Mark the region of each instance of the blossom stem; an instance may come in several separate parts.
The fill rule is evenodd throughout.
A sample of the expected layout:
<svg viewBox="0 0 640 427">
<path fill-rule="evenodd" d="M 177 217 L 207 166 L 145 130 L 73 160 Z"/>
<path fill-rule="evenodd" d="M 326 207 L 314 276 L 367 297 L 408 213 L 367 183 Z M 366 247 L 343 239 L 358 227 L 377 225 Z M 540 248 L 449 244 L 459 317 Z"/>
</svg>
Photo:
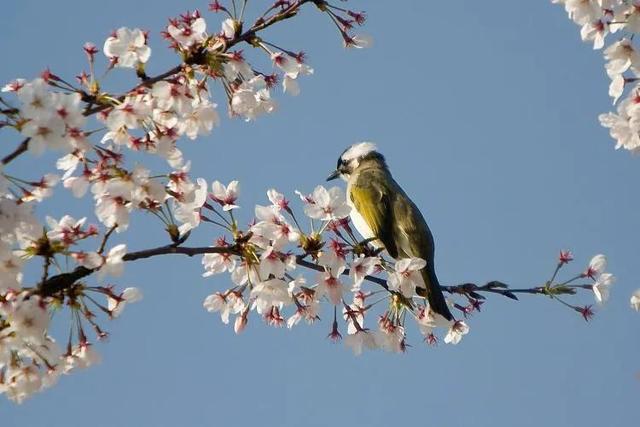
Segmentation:
<svg viewBox="0 0 640 427">
<path fill-rule="evenodd" d="M 105 234 L 98 250 L 98 253 L 101 254 L 104 252 L 106 245 L 107 242 L 110 237 L 117 227 L 117 223 L 116 225 L 112 226 Z"/>
<path fill-rule="evenodd" d="M 239 21 L 241 21 L 243 20 L 246 7 L 248 0 L 243 0 L 243 2 L 239 18 Z"/>
<path fill-rule="evenodd" d="M 556 265 L 556 267 L 552 276 L 550 280 L 549 281 L 550 284 L 552 284 L 556 277 L 560 269 L 562 268 L 563 264 L 564 263 L 560 262 Z"/>
</svg>

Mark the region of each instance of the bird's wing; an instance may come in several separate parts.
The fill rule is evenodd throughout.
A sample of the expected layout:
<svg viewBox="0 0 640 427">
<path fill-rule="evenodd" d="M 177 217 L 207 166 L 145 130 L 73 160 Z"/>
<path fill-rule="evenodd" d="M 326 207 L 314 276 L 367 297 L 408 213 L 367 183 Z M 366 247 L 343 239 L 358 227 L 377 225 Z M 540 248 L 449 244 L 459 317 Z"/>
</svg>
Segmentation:
<svg viewBox="0 0 640 427">
<path fill-rule="evenodd" d="M 418 257 L 426 260 L 428 264 L 432 263 L 434 255 L 434 244 L 432 235 L 426 222 L 420 211 L 407 196 L 403 193 L 403 197 L 396 197 L 392 207 L 394 217 L 400 219 L 394 223 L 394 233 L 398 252 L 403 257 Z"/>
<path fill-rule="evenodd" d="M 361 215 L 377 239 L 380 240 L 391 257 L 397 258 L 398 252 L 393 236 L 393 213 L 391 195 L 388 189 L 382 184 L 383 180 L 379 177 L 371 176 L 372 172 L 366 172 L 361 174 L 358 178 L 351 186 L 349 196 L 359 214 Z"/>
<path fill-rule="evenodd" d="M 420 272 L 426 289 L 416 288 L 416 293 L 427 298 L 430 306 L 434 311 L 448 320 L 454 320 L 441 289 L 434 267 L 434 240 L 427 224 L 419 210 L 415 205 L 403 192 L 401 197 L 395 197 L 393 205 L 394 216 L 399 219 L 395 224 L 394 231 L 397 249 L 401 257 L 418 257 L 427 261 L 427 266 Z"/>
</svg>

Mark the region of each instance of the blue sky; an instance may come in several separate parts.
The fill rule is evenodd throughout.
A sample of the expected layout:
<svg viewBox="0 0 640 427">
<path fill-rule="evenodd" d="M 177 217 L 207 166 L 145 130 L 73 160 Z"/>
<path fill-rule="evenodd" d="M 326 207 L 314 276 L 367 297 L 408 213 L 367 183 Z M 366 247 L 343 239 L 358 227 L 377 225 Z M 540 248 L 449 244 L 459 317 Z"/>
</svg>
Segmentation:
<svg viewBox="0 0 640 427">
<path fill-rule="evenodd" d="M 122 318 L 107 324 L 112 339 L 98 348 L 104 359 L 98 367 L 61 379 L 59 385 L 19 406 L 0 399 L 3 426 L 164 426 L 267 425 L 290 426 L 363 425 L 514 426 L 624 426 L 637 422 L 637 397 L 640 390 L 639 315 L 628 308 L 630 293 L 638 287 L 638 215 L 640 203 L 634 183 L 640 178 L 639 159 L 613 149 L 613 142 L 596 117 L 610 108 L 602 56 L 580 41 L 577 28 L 551 2 L 354 2 L 352 7 L 369 11 L 366 31 L 375 37 L 374 49 L 346 52 L 328 20 L 310 8 L 293 21 L 267 33 L 268 40 L 294 50 L 305 49 L 316 72 L 301 81 L 302 93 L 297 99 L 278 94 L 279 112 L 250 124 L 228 119 L 209 137 L 182 144 L 194 175 L 210 180 L 241 180 L 243 219 L 249 221 L 254 203 L 266 203 L 265 191 L 272 186 L 292 196 L 295 189 L 309 191 L 324 180 L 343 148 L 359 140 L 377 141 L 396 178 L 423 211 L 436 238 L 438 272 L 443 284 L 500 280 L 518 287 L 538 285 L 550 276 L 559 249 L 572 249 L 577 259 L 576 272 L 596 253 L 606 253 L 617 280 L 611 300 L 589 324 L 568 310 L 542 297 L 522 297 L 520 303 L 490 296 L 482 313 L 470 318 L 471 333 L 457 346 L 426 347 L 413 330 L 410 352 L 402 356 L 373 351 L 358 357 L 325 339 L 330 324 L 326 315 L 322 323 L 289 331 L 269 328 L 255 319 L 240 337 L 201 307 L 204 296 L 227 287 L 227 277 L 202 279 L 199 258 L 156 258 L 130 265 L 118 284 L 140 286 L 145 301 L 127 308 Z M 179 1 L 42 2 L 26 0 L 4 4 L 1 81 L 34 76 L 47 66 L 63 77 L 75 76 L 85 65 L 81 45 L 88 40 L 100 45 L 112 29 L 125 26 L 152 29 L 150 75 L 164 70 L 176 62 L 158 35 L 167 18 L 192 8 L 206 9 L 206 1 Z M 164 237 L 158 225 L 138 215 L 127 234 L 117 237 L 134 250 L 161 244 Z M 52 215 L 92 216 L 91 209 L 62 195 L 48 206 Z M 36 163 L 16 160 L 13 171 L 18 175 L 49 167 L 54 158 L 43 157 Z M 128 86 L 131 77 L 117 71 L 106 84 L 116 89 Z M 218 235 L 204 228 L 192 242 L 206 244 Z M 206 14 L 210 28 L 218 28 L 218 16 Z M 593 303 L 587 292 L 575 302 Z M 217 87 L 213 95 L 223 104 Z"/>
</svg>

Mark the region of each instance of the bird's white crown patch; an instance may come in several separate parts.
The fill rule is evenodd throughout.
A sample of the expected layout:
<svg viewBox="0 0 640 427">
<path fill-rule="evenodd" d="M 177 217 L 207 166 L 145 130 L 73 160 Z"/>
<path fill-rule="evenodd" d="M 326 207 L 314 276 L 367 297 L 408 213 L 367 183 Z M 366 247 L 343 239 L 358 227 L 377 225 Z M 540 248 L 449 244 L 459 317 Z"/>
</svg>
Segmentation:
<svg viewBox="0 0 640 427">
<path fill-rule="evenodd" d="M 377 148 L 375 144 L 370 142 L 361 142 L 353 145 L 343 153 L 342 158 L 343 161 L 348 162 L 355 159 L 358 159 L 376 150 Z"/>
</svg>

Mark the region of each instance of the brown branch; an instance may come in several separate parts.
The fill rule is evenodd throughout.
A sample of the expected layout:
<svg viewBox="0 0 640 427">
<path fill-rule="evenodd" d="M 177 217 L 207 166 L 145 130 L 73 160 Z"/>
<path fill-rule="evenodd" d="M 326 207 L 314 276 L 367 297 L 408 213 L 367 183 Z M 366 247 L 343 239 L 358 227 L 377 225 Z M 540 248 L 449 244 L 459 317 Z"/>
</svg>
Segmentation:
<svg viewBox="0 0 640 427">
<path fill-rule="evenodd" d="M 174 75 L 180 72 L 183 68 L 184 64 L 180 64 L 163 73 L 153 77 L 148 78 L 148 79 L 131 89 L 126 93 L 130 93 L 144 87 L 150 87 L 155 83 L 165 79 Z M 86 110 L 83 113 L 84 116 L 90 116 L 112 107 L 114 105 L 108 104 L 101 104 Z M 116 98 L 120 101 L 124 100 L 125 95 L 121 95 Z"/>
<path fill-rule="evenodd" d="M 466 295 L 478 299 L 486 299 L 481 293 L 491 293 L 501 295 L 518 301 L 516 294 L 549 295 L 548 290 L 543 287 L 512 289 L 502 282 L 493 281 L 481 286 L 471 283 L 449 286 L 441 286 L 442 290 L 451 294 Z M 210 253 L 224 253 L 241 255 L 236 246 L 212 247 L 182 247 L 174 245 L 168 245 L 160 247 L 128 253 L 124 255 L 123 261 L 134 261 L 162 255 L 175 254 L 182 254 L 190 257 Z M 56 275 L 45 280 L 38 285 L 38 293 L 44 296 L 50 296 L 71 287 L 79 280 L 91 275 L 98 270 L 81 267 L 77 267 L 73 271 Z M 306 255 L 300 255 L 296 257 L 296 264 L 314 271 L 325 272 L 324 267 L 304 259 Z M 379 285 L 388 290 L 387 280 L 373 276 L 366 276 L 365 280 Z M 576 293 L 574 288 L 567 288 L 561 293 L 568 294 Z M 345 270 L 342 275 L 348 275 L 350 270 Z M 590 286 L 577 286 L 586 289 Z"/>
<path fill-rule="evenodd" d="M 22 154 L 27 151 L 30 138 L 25 138 L 18 146 L 14 151 L 3 158 L 2 157 L 1 163 L 2 165 L 6 165 Z"/>
<path fill-rule="evenodd" d="M 250 42 L 255 37 L 256 33 L 265 29 L 276 23 L 290 18 L 296 15 L 301 6 L 302 6 L 306 3 L 315 2 L 315 0 L 299 0 L 288 7 L 279 13 L 265 20 L 256 22 L 250 29 L 235 39 L 231 40 L 227 43 L 227 50 L 231 47 L 241 42 Z"/>
<path fill-rule="evenodd" d="M 149 258 L 154 256 L 170 254 L 182 254 L 191 256 L 208 253 L 236 253 L 235 247 L 177 247 L 173 245 L 168 245 L 161 247 L 133 252 L 128 253 L 123 256 L 123 261 L 132 261 Z M 44 296 L 50 296 L 64 290 L 69 288 L 79 280 L 84 278 L 96 272 L 100 268 L 92 269 L 80 266 L 70 272 L 58 274 L 42 282 L 38 285 L 38 293 Z"/>
</svg>

